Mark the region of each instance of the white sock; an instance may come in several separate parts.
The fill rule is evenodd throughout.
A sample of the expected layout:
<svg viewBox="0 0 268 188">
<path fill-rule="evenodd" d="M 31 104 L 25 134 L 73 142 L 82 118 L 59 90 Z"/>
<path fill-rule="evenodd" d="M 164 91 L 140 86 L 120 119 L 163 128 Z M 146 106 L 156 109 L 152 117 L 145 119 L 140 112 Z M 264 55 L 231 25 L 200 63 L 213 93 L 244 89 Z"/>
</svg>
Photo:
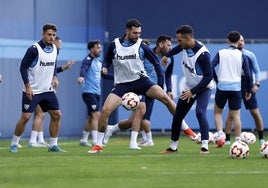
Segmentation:
<svg viewBox="0 0 268 188">
<path fill-rule="evenodd" d="M 204 148 L 208 150 L 208 140 L 202 140 L 201 143 L 201 148 Z"/>
<path fill-rule="evenodd" d="M 171 141 L 170 147 L 172 150 L 176 150 L 178 147 L 178 141 Z"/>
<path fill-rule="evenodd" d="M 142 141 L 146 141 L 147 139 L 147 137 L 145 131 L 141 130 L 143 131 L 140 131 L 142 137 Z"/>
<path fill-rule="evenodd" d="M 38 142 L 40 143 L 44 143 L 45 142 L 44 139 L 43 135 L 43 131 L 39 131 L 41 132 L 38 132 L 37 137 Z"/>
<path fill-rule="evenodd" d="M 98 131 L 96 130 L 92 130 L 91 133 L 93 145 L 97 144 L 97 135 Z"/>
<path fill-rule="evenodd" d="M 137 131 L 131 131 L 131 135 L 130 146 L 133 147 L 131 146 L 136 146 L 137 145 L 137 141 L 138 133 Z"/>
<path fill-rule="evenodd" d="M 18 145 L 19 142 L 21 137 L 19 136 L 17 136 L 13 135 L 12 142 L 11 141 L 11 146 L 14 145 Z"/>
<path fill-rule="evenodd" d="M 151 131 L 147 133 L 146 134 L 147 141 L 152 141 L 152 132 Z"/>
<path fill-rule="evenodd" d="M 118 125 L 118 123 L 112 126 L 113 127 L 112 130 L 114 132 L 121 130 L 120 129 Z"/>
<path fill-rule="evenodd" d="M 37 138 L 38 132 L 37 131 L 33 131 L 32 129 L 30 138 L 29 143 L 36 143 L 37 142 Z"/>
<path fill-rule="evenodd" d="M 88 142 L 88 138 L 90 134 L 90 132 L 88 132 L 84 130 L 83 129 L 82 135 L 80 141 L 81 142 Z"/>
<path fill-rule="evenodd" d="M 50 137 L 50 148 L 53 146 L 57 146 L 58 144 L 57 145 L 58 138 L 54 138 Z"/>
<path fill-rule="evenodd" d="M 187 123 L 186 123 L 184 119 L 183 118 L 181 130 L 183 131 L 187 129 L 189 129 L 189 127 Z"/>
<path fill-rule="evenodd" d="M 97 132 L 97 141 L 96 145 L 100 146 L 101 148 L 102 146 L 102 144 L 104 136 L 104 132 Z"/>
</svg>

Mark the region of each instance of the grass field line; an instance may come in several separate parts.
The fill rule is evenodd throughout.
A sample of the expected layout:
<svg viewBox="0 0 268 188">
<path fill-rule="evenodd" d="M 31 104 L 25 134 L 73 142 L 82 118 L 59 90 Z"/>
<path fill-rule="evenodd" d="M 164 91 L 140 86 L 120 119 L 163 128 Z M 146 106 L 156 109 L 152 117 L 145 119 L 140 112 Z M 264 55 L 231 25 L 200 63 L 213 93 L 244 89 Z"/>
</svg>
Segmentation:
<svg viewBox="0 0 268 188">
<path fill-rule="evenodd" d="M 208 174 L 226 174 L 224 175 L 229 174 L 268 174 L 268 171 L 219 171 L 214 172 L 214 171 L 210 173 L 211 172 L 205 172 L 189 171 L 179 171 L 173 172 L 175 171 L 171 172 L 170 171 L 166 172 L 160 172 L 160 174 L 165 175 L 185 175 L 190 174 L 188 175 Z"/>
</svg>

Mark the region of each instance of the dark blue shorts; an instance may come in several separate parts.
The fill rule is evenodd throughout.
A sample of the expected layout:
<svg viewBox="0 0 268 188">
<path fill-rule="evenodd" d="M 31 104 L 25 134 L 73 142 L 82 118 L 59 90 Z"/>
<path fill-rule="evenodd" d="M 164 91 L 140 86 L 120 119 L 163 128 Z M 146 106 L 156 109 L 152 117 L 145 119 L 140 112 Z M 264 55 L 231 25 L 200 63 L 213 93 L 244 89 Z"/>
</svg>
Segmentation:
<svg viewBox="0 0 268 188">
<path fill-rule="evenodd" d="M 143 77 L 139 79 L 132 82 L 131 82 L 116 84 L 112 90 L 111 93 L 113 93 L 120 97 L 122 97 L 125 93 L 129 92 L 133 92 L 137 94 L 138 95 L 146 95 L 146 93 L 153 85 L 157 85 L 151 81 L 148 77 Z"/>
<path fill-rule="evenodd" d="M 88 111 L 88 115 L 91 115 L 92 112 L 95 112 L 100 111 L 100 95 L 89 93 L 82 93 L 82 96 L 83 100 L 87 107 Z"/>
<path fill-rule="evenodd" d="M 258 108 L 257 97 L 256 99 L 256 94 L 254 93 L 251 94 L 251 98 L 250 99 L 246 101 L 245 98 L 245 93 L 247 92 L 243 91 L 242 94 L 243 100 L 245 107 L 247 110 L 256 109 Z"/>
<path fill-rule="evenodd" d="M 36 94 L 32 96 L 32 100 L 31 100 L 27 97 L 25 92 L 23 92 L 22 101 L 22 112 L 29 113 L 33 113 L 36 108 L 37 105 L 39 104 L 43 112 L 47 112 L 49 110 L 59 110 L 59 104 L 56 96 L 54 92 L 47 92 L 39 94 Z"/>
<path fill-rule="evenodd" d="M 215 98 L 215 102 L 217 106 L 221 109 L 223 109 L 224 108 L 227 101 L 228 101 L 228 106 L 230 110 L 237 110 L 241 109 L 242 97 L 242 92 L 240 91 L 227 91 L 219 90 L 217 87 Z"/>
</svg>

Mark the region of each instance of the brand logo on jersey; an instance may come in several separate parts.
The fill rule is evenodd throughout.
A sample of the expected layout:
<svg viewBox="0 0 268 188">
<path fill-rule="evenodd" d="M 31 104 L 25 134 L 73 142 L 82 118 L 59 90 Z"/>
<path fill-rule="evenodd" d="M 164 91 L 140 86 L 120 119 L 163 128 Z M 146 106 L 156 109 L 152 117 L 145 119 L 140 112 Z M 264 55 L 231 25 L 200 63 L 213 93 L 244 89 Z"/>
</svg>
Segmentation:
<svg viewBox="0 0 268 188">
<path fill-rule="evenodd" d="M 188 72 L 194 73 L 194 68 L 188 66 L 187 63 L 183 62 L 184 67 L 190 71 Z"/>
<path fill-rule="evenodd" d="M 40 66 L 54 66 L 55 64 L 55 62 L 44 62 L 40 61 Z"/>
<path fill-rule="evenodd" d="M 29 109 L 30 105 L 28 104 L 24 104 L 24 109 L 27 110 Z"/>
<path fill-rule="evenodd" d="M 97 105 L 91 105 L 91 107 L 94 111 L 96 109 Z"/>
<path fill-rule="evenodd" d="M 136 59 L 136 54 L 129 55 L 121 56 L 117 54 L 116 57 L 117 60 L 125 60 L 132 59 Z"/>
</svg>

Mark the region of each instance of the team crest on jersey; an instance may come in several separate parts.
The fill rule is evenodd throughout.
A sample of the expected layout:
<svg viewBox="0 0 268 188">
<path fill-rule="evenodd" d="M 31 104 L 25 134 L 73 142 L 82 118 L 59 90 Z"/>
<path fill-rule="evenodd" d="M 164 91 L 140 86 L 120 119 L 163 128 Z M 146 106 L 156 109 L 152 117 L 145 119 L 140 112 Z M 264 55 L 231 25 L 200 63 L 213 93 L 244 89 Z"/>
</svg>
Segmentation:
<svg viewBox="0 0 268 188">
<path fill-rule="evenodd" d="M 94 111 L 96 109 L 97 105 L 91 105 L 91 107 Z"/>
<path fill-rule="evenodd" d="M 29 109 L 30 105 L 28 104 L 24 104 L 24 109 L 27 110 Z"/>
</svg>

